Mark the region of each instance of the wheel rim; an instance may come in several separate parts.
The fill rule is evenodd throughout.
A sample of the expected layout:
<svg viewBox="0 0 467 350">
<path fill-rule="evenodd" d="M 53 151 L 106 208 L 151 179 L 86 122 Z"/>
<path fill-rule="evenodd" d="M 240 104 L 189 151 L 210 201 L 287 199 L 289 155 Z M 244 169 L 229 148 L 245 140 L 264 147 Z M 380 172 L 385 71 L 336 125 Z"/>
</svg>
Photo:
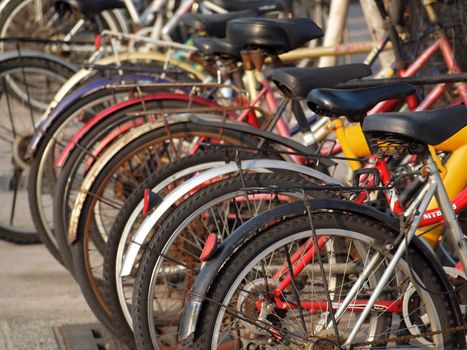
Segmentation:
<svg viewBox="0 0 467 350">
<path fill-rule="evenodd" d="M 280 249 L 283 245 L 295 240 L 303 240 L 311 235 L 310 231 L 302 231 L 281 240 L 272 245 L 262 252 L 246 266 L 235 280 L 231 287 L 222 301 L 222 305 L 229 305 L 232 298 L 236 292 L 237 287 L 239 286 L 249 273 L 260 260 L 265 260 L 267 256 Z M 349 238 L 357 240 L 361 244 L 365 245 L 366 249 L 372 246 L 373 242 L 366 237 L 356 232 L 345 230 L 340 231 L 335 229 L 316 229 L 317 236 L 332 236 L 340 239 Z M 221 307 L 216 319 L 211 346 L 212 349 L 216 349 L 219 343 L 223 319 L 226 314 L 225 308 Z M 427 304 L 425 307 L 429 308 L 430 320 L 434 321 L 438 321 L 438 324 L 431 324 L 431 329 L 440 329 L 439 321 L 436 315 L 435 306 Z M 364 329 L 361 333 L 366 334 L 355 341 L 370 341 L 378 338 L 378 334 L 368 336 Z M 410 274 L 407 269 L 407 265 L 403 263 L 400 265 L 405 272 Z M 353 323 L 351 321 L 346 328 L 351 330 Z M 320 333 L 326 337 L 330 336 L 326 333 Z M 373 315 L 373 319 L 377 320 L 377 316 Z M 342 329 L 340 333 L 342 337 L 344 333 Z M 312 349 L 309 344 L 306 348 Z M 426 294 L 423 290 L 422 292 L 426 297 Z M 276 344 L 279 349 L 281 346 Z M 342 323 L 341 319 L 338 324 Z M 289 347 L 282 347 L 284 349 Z M 425 299 L 430 301 L 431 299 Z"/>
</svg>

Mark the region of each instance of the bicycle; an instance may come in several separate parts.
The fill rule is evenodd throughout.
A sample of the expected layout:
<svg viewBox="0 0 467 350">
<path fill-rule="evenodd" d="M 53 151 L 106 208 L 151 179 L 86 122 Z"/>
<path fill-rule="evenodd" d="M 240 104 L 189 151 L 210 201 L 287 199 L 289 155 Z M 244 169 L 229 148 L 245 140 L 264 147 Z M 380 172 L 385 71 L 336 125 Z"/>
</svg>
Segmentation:
<svg viewBox="0 0 467 350">
<path fill-rule="evenodd" d="M 332 200 L 313 200 L 282 206 L 260 215 L 239 228 L 220 244 L 217 257 L 214 250 L 204 252 L 208 257 L 212 256 L 197 278 L 180 327 L 182 340 L 196 332 L 194 348 L 216 348 L 219 344 L 244 346 L 249 343 L 258 344 L 267 339 L 280 348 L 290 344 L 313 344 L 343 348 L 390 344 L 452 347 L 465 345 L 464 333 L 466 329 L 454 290 L 430 248 L 416 236 L 416 231 L 425 214 L 432 195 L 436 196 L 442 215 L 433 220 L 440 223 L 443 218 L 448 226 L 447 233 L 465 271 L 466 265 L 467 247 L 436 165 L 427 147 L 443 142 L 466 126 L 466 108 L 460 106 L 428 112 L 374 114 L 363 119 L 362 127 L 374 150 L 379 152 L 379 163 L 385 157 L 406 152 L 414 153 L 424 158 L 424 167 L 420 170 L 427 178 L 427 182 L 405 211 L 398 206 L 397 197 L 384 181 L 375 183 L 371 190 L 392 191 L 391 208 L 400 221 L 385 216 L 372 209 L 346 201 Z M 239 319 L 234 330 L 220 336 L 223 324 L 233 317 Z M 447 117 L 451 124 L 439 129 Z M 420 128 L 427 130 L 426 134 L 417 133 Z M 459 194 L 465 204 L 465 191 Z M 238 340 L 236 334 L 247 338 Z M 309 266 L 314 266 L 315 270 L 307 270 Z M 399 330 L 391 325 L 399 324 Z M 317 188 L 304 186 L 303 189 Z"/>
<path fill-rule="evenodd" d="M 143 235 L 144 236 L 138 235 L 136 239 L 136 244 L 132 244 L 135 246 L 143 243 L 144 242 L 147 236 Z M 149 228 L 154 226 L 157 220 L 157 217 L 155 220 L 154 216 L 150 219 L 152 223 L 146 224 L 144 230 L 148 230 Z M 127 255 L 127 259 L 130 259 L 135 257 L 134 253 L 138 250 L 132 249 L 131 251 L 131 255 Z M 131 265 L 126 262 L 125 263 L 125 264 L 127 267 L 125 271 L 127 272 L 123 272 L 124 275 L 129 273 L 129 268 Z M 138 212 L 140 210 L 139 208 Z"/>
<path fill-rule="evenodd" d="M 47 104 L 50 98 L 49 93 L 56 91 L 65 80 L 74 73 L 75 67 L 64 61 L 48 54 L 29 50 L 23 50 L 4 53 L 0 55 L 0 101 L 2 105 L 2 112 L 0 120 L 1 126 L 2 167 L 1 178 L 3 198 L 10 204 L 3 207 L 0 216 L 0 238 L 17 243 L 38 243 L 38 238 L 33 227 L 29 224 L 29 217 L 26 210 L 29 206 L 25 198 L 25 180 L 27 176 L 29 165 L 26 155 L 27 145 L 34 130 L 34 124 L 39 114 Z"/>
</svg>

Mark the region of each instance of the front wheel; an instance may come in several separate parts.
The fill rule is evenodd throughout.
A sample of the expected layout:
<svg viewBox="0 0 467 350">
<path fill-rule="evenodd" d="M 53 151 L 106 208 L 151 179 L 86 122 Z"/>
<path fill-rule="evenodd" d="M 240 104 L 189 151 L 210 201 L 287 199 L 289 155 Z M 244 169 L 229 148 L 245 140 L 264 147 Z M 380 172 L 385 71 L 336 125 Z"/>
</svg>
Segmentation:
<svg viewBox="0 0 467 350">
<path fill-rule="evenodd" d="M 194 349 L 340 349 L 347 340 L 356 322 L 392 256 L 385 248 L 384 242 L 394 236 L 394 232 L 375 221 L 352 213 L 316 212 L 309 216 L 303 206 L 294 216 L 272 224 L 244 244 L 226 263 L 211 288 L 201 313 L 195 337 Z M 382 347 L 401 348 L 444 348 L 451 349 L 456 347 L 454 335 L 437 332 L 456 326 L 448 298 L 438 282 L 437 273 L 415 248 L 409 247 L 408 254 L 401 260 L 351 345 L 354 348 Z M 346 307 L 340 307 L 365 269 L 371 262 L 375 264 Z M 291 276 L 288 261 L 295 272 Z M 425 284 L 425 289 L 420 287 L 420 280 Z M 437 292 L 430 294 L 426 290 Z"/>
</svg>

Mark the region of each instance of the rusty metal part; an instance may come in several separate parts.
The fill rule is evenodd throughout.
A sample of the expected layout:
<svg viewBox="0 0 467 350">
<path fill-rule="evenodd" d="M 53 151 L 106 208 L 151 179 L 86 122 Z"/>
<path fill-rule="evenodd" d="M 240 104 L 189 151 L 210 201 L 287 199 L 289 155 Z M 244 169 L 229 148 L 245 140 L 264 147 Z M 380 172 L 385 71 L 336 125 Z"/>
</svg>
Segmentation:
<svg viewBox="0 0 467 350">
<path fill-rule="evenodd" d="M 367 342 L 363 342 L 352 344 L 352 348 L 356 348 L 371 345 L 384 345 L 387 343 L 401 341 L 405 341 L 422 337 L 429 337 L 440 334 L 450 334 L 464 331 L 464 334 L 467 330 L 467 324 L 465 325 L 448 328 L 441 330 L 422 333 L 415 335 L 406 335 L 397 337 L 393 337 L 372 341 Z"/>
</svg>

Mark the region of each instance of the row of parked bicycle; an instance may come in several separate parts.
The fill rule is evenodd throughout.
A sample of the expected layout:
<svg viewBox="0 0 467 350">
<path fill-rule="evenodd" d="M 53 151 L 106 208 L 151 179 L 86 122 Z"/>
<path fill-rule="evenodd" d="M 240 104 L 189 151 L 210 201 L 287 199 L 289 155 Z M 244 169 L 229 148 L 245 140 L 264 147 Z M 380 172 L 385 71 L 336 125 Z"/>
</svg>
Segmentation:
<svg viewBox="0 0 467 350">
<path fill-rule="evenodd" d="M 2 118 L 6 155 L 0 159 L 5 170 L 2 174 L 10 203 L 0 236 L 13 241 L 34 242 L 37 235 L 54 257 L 72 273 L 96 317 L 124 347 L 143 349 L 191 348 L 198 349 L 235 349 L 466 348 L 467 241 L 457 217 L 462 217 L 466 199 L 467 82 L 449 36 L 438 20 L 434 4 L 423 2 L 428 22 L 435 26 L 424 49 L 411 59 L 405 53 L 402 31 L 391 18 L 382 1 L 374 0 L 389 32 L 364 62 L 323 68 L 284 66 L 287 57 L 300 56 L 300 48 L 323 37 L 323 31 L 312 19 L 264 17 L 267 1 L 232 1 L 241 11 L 218 15 L 187 13 L 178 19 L 193 36 L 190 45 L 106 32 L 96 41 L 97 51 L 81 70 L 59 58 L 25 49 L 0 55 L 0 70 L 3 110 Z M 389 68 L 400 77 L 389 79 L 361 79 L 372 75 L 371 66 L 388 44 L 393 46 L 397 63 Z M 26 191 L 30 210 L 23 214 L 16 210 Z M 444 66 L 435 77 L 420 74 L 434 67 Z M 31 213 L 35 228 L 20 226 Z M 130 41 L 131 51 L 122 53 L 123 41 Z M 112 54 L 104 58 L 106 43 L 110 43 Z M 55 49 L 66 44 L 55 41 L 52 45 Z M 147 50 L 150 45 L 158 45 L 159 51 Z"/>
</svg>

